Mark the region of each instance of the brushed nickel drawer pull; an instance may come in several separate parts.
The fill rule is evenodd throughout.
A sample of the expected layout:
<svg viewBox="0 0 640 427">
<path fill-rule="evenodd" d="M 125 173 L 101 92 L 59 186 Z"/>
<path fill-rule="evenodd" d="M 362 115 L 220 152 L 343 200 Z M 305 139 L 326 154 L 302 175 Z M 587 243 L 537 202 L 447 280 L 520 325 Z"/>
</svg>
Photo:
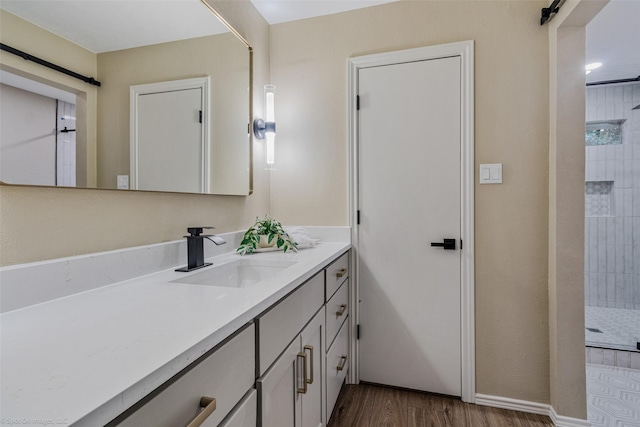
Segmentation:
<svg viewBox="0 0 640 427">
<path fill-rule="evenodd" d="M 341 268 L 336 274 L 337 277 L 340 278 L 346 275 L 348 271 L 346 268 Z"/>
<path fill-rule="evenodd" d="M 346 355 L 342 355 L 344 356 L 341 356 L 341 362 L 337 368 L 337 371 L 342 371 L 344 368 L 346 364 L 347 360 L 347 356 Z"/>
<path fill-rule="evenodd" d="M 340 306 L 340 310 L 336 311 L 336 316 L 338 317 L 342 316 L 345 312 L 347 308 L 347 305 L 345 304 L 341 304 Z"/>
<path fill-rule="evenodd" d="M 308 349 L 310 352 L 310 379 L 306 379 L 307 384 L 313 384 L 314 380 L 314 350 L 313 346 L 309 345 L 305 345 L 304 348 L 305 353 Z"/>
<path fill-rule="evenodd" d="M 211 414 L 215 411 L 216 407 L 216 399 L 211 397 L 203 396 L 200 400 L 199 406 L 204 409 L 186 426 L 188 427 L 198 427 L 202 425 Z"/>
<path fill-rule="evenodd" d="M 307 378 L 307 355 L 305 352 L 301 352 L 297 354 L 297 359 L 298 361 L 300 357 L 304 360 L 302 361 L 303 365 L 303 386 L 302 388 L 298 387 L 297 392 L 301 394 L 306 394 L 308 389 L 306 378 Z"/>
</svg>

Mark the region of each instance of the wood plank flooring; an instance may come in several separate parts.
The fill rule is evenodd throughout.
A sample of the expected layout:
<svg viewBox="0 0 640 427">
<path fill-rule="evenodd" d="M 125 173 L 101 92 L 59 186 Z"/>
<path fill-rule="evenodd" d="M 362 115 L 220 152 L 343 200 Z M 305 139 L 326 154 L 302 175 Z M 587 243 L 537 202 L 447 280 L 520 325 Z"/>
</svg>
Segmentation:
<svg viewBox="0 0 640 427">
<path fill-rule="evenodd" d="M 372 427 L 376 426 L 395 427 L 539 427 L 553 427 L 553 422 L 545 416 L 464 403 L 461 400 L 444 396 L 367 384 L 344 385 L 335 407 L 328 427 L 354 427 L 359 426 Z"/>
</svg>

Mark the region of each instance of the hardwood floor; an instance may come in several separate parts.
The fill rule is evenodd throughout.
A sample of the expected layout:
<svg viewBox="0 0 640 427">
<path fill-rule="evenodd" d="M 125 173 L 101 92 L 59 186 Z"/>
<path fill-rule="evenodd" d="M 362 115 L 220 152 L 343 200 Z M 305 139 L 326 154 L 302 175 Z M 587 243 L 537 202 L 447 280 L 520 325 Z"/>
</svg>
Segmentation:
<svg viewBox="0 0 640 427">
<path fill-rule="evenodd" d="M 346 385 L 341 392 L 327 427 L 385 426 L 390 427 L 500 427 L 553 427 L 549 417 L 464 403 L 457 399 L 443 396 L 366 384 Z"/>
</svg>

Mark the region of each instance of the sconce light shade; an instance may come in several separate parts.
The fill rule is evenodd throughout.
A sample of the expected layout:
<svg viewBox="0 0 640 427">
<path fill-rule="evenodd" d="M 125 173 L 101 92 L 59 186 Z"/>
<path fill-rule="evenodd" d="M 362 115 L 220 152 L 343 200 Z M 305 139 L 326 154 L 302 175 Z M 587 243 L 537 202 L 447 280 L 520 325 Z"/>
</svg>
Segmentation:
<svg viewBox="0 0 640 427">
<path fill-rule="evenodd" d="M 276 87 L 273 85 L 265 85 L 264 89 L 265 109 L 264 107 L 265 119 L 255 119 L 253 124 L 254 134 L 260 140 L 265 139 L 266 164 L 268 169 L 274 170 L 275 160 L 275 153 L 274 146 L 276 129 L 275 116 L 275 93 Z"/>
</svg>

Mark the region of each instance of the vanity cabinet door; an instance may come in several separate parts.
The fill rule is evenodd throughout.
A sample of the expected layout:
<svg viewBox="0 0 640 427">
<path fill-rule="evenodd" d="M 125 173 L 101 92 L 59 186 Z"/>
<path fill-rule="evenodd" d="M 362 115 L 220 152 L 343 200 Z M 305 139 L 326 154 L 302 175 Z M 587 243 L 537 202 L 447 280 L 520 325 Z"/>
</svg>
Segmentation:
<svg viewBox="0 0 640 427">
<path fill-rule="evenodd" d="M 258 415 L 261 420 L 261 427 L 294 427 L 300 425 L 301 401 L 297 396 L 303 387 L 302 369 L 299 368 L 301 341 L 299 335 L 270 368 L 265 375 L 258 379 L 257 384 L 259 402 L 258 407 Z"/>
<path fill-rule="evenodd" d="M 320 427 L 325 425 L 324 415 L 325 411 L 323 399 L 324 391 L 324 315 L 324 309 L 321 309 L 305 328 L 294 340 L 287 349 L 271 367 L 266 374 L 257 381 L 260 402 L 259 411 L 263 427 Z"/>
<path fill-rule="evenodd" d="M 324 344 L 325 324 L 325 310 L 323 308 L 306 327 L 301 334 L 302 342 L 302 351 L 305 355 L 305 363 L 307 364 L 306 389 L 306 393 L 298 394 L 302 401 L 302 427 L 317 427 L 325 425 L 323 402 L 324 384 L 324 370 L 325 348 Z"/>
</svg>

